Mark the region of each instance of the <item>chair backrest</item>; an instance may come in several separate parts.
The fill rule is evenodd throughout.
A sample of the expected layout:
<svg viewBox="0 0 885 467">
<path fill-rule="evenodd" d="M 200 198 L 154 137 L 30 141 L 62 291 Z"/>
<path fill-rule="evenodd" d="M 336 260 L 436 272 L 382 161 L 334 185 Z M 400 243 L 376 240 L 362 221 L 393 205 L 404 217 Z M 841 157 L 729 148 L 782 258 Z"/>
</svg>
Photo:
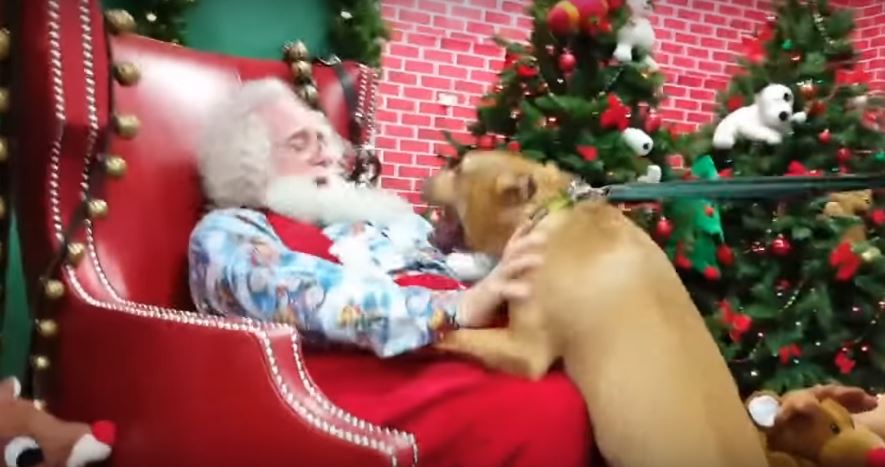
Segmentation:
<svg viewBox="0 0 885 467">
<path fill-rule="evenodd" d="M 93 199 L 93 214 L 100 214 L 104 200 L 108 214 L 73 230 L 72 239 L 85 247 L 85 257 L 76 267 L 77 278 L 95 297 L 190 310 L 187 276 L 186 247 L 190 231 L 203 212 L 204 203 L 195 166 L 195 147 L 205 120 L 219 98 L 243 81 L 270 76 L 292 81 L 290 66 L 283 61 L 245 59 L 201 52 L 128 34 L 105 36 L 103 16 L 97 1 L 36 1 L 22 11 L 21 40 L 17 54 L 16 117 L 19 121 L 16 151 L 23 253 L 27 277 L 32 281 L 43 273 L 53 252 L 60 251 L 59 233 L 73 222 L 86 184 Z M 341 134 L 353 140 L 367 125 L 352 127 L 342 79 L 354 84 L 359 112 L 365 121 L 371 120 L 375 70 L 347 61 L 340 69 L 315 63 L 313 71 L 319 90 L 320 104 Z M 98 166 L 109 155 L 122 157 L 127 167 L 124 177 L 114 178 Z M 126 86 L 114 71 L 122 64 L 133 64 L 140 76 L 136 82 Z M 126 135 L 125 125 L 132 122 L 129 116 L 137 118 L 138 128 L 134 135 Z M 86 179 L 85 172 L 97 174 Z"/>
</svg>

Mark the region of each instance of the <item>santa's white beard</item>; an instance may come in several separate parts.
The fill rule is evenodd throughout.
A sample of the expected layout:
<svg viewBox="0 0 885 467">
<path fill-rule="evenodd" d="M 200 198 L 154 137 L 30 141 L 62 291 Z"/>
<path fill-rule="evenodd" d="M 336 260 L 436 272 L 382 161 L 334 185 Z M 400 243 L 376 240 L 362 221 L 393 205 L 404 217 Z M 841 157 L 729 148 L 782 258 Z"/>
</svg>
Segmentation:
<svg viewBox="0 0 885 467">
<path fill-rule="evenodd" d="M 405 216 L 414 213 L 411 205 L 399 196 L 376 188 L 355 186 L 338 177 L 329 177 L 326 183 L 318 186 L 313 177 L 289 176 L 276 178 L 269 185 L 266 195 L 266 207 L 276 213 L 305 222 L 325 225 L 335 223 L 371 222 L 380 225 L 386 225 L 401 219 Z"/>
</svg>

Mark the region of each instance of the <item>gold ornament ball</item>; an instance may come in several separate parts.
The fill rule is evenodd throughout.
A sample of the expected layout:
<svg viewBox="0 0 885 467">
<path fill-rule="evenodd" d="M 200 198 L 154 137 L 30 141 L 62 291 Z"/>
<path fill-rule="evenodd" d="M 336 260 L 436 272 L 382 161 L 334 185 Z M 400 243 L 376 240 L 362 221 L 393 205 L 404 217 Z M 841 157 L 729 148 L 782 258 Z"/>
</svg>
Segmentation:
<svg viewBox="0 0 885 467">
<path fill-rule="evenodd" d="M 49 319 L 44 320 L 39 320 L 36 324 L 37 329 L 40 335 L 44 337 L 54 337 L 58 332 L 58 325 L 56 321 Z"/>
<path fill-rule="evenodd" d="M 876 247 L 870 247 L 861 253 L 861 257 L 863 261 L 868 263 L 877 260 L 881 255 L 881 251 Z"/>
<path fill-rule="evenodd" d="M 5 28 L 0 29 L 0 60 L 4 60 L 8 58 L 10 54 L 11 48 L 11 42 L 10 31 Z"/>
<path fill-rule="evenodd" d="M 59 299 L 64 296 L 65 292 L 64 284 L 60 281 L 55 279 L 50 279 L 45 282 L 44 287 L 44 292 L 45 296 L 51 300 L 55 300 Z"/>
<path fill-rule="evenodd" d="M 810 81 L 806 81 L 800 85 L 800 92 L 804 99 L 809 100 L 816 96 L 817 89 L 815 85 Z"/>
</svg>

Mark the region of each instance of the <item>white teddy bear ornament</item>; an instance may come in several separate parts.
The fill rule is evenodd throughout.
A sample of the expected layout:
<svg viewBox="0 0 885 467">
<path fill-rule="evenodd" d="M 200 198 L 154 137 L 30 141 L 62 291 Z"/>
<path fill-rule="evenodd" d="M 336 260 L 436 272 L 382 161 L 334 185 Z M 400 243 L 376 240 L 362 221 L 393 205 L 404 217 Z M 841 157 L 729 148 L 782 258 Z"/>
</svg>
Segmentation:
<svg viewBox="0 0 885 467">
<path fill-rule="evenodd" d="M 627 23 L 618 30 L 617 37 L 617 45 L 613 54 L 614 58 L 623 63 L 627 63 L 633 61 L 633 49 L 638 47 L 645 55 L 643 62 L 650 70 L 655 71 L 659 68 L 657 64 L 652 58 L 651 54 L 656 40 L 654 31 L 648 17 L 653 11 L 652 0 L 626 0 L 631 10 L 631 16 Z"/>
<path fill-rule="evenodd" d="M 752 105 L 742 107 L 730 113 L 717 125 L 713 137 L 713 146 L 717 149 L 731 149 L 739 136 L 754 141 L 763 142 L 773 145 L 780 144 L 783 138 L 791 129 L 791 123 L 803 123 L 806 119 L 805 112 L 793 113 L 794 96 L 791 90 L 787 86 L 779 84 L 770 84 L 756 94 Z"/>
</svg>

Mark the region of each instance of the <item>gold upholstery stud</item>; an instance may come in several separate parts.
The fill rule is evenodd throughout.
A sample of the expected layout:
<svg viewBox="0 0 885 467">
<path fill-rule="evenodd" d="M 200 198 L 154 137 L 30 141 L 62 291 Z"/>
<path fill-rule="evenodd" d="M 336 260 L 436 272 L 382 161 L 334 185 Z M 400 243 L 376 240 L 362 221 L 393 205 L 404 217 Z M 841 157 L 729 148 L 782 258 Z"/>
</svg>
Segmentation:
<svg viewBox="0 0 885 467">
<path fill-rule="evenodd" d="M 5 113 L 9 111 L 10 105 L 10 94 L 8 88 L 0 88 L 0 113 Z"/>
<path fill-rule="evenodd" d="M 68 263 L 75 266 L 78 265 L 83 258 L 85 254 L 86 249 L 84 243 L 74 242 L 67 245 L 66 259 Z"/>
<path fill-rule="evenodd" d="M 319 95 L 316 87 L 312 85 L 306 85 L 298 90 L 298 95 L 308 103 L 313 106 L 317 105 Z"/>
<path fill-rule="evenodd" d="M 137 134 L 140 127 L 140 122 L 136 116 L 127 114 L 125 115 L 115 115 L 113 118 L 114 131 L 122 138 L 127 139 L 133 139 Z"/>
<path fill-rule="evenodd" d="M 0 198 L 0 219 L 4 219 L 6 216 L 6 206 L 5 199 L 1 197 Z"/>
<path fill-rule="evenodd" d="M 47 338 L 56 336 L 58 332 L 58 325 L 56 321 L 49 319 L 39 320 L 36 323 L 36 327 L 40 335 Z"/>
<path fill-rule="evenodd" d="M 108 206 L 106 201 L 99 199 L 91 199 L 87 204 L 87 213 L 90 219 L 94 219 L 103 218 L 107 216 L 108 210 Z"/>
<path fill-rule="evenodd" d="M 45 401 L 40 399 L 35 399 L 31 402 L 35 408 L 40 411 L 44 411 L 45 410 L 47 405 Z"/>
<path fill-rule="evenodd" d="M 300 61 L 306 61 L 309 57 L 309 51 L 305 43 L 299 40 L 293 43 L 290 43 L 285 46 L 284 51 L 285 56 L 286 60 L 293 62 Z"/>
<path fill-rule="evenodd" d="M 56 279 L 50 279 L 45 282 L 44 287 L 44 293 L 47 298 L 51 300 L 55 300 L 59 299 L 64 296 L 65 292 L 65 288 L 64 284 L 60 281 Z"/>
<path fill-rule="evenodd" d="M 115 178 L 120 178 L 125 174 L 127 169 L 127 165 L 126 161 L 122 157 L 116 156 L 107 156 L 105 160 L 105 169 L 107 173 L 111 176 Z"/>
<path fill-rule="evenodd" d="M 6 162 L 8 159 L 8 146 L 7 139 L 3 137 L 0 137 L 0 163 Z"/>
<path fill-rule="evenodd" d="M 115 78 L 121 85 L 128 86 L 136 84 L 141 78 L 140 70 L 136 64 L 129 62 L 122 62 L 114 65 L 113 68 L 113 73 Z"/>
<path fill-rule="evenodd" d="M 294 61 L 290 66 L 293 78 L 297 81 L 308 81 L 312 79 L 312 68 L 310 63 L 306 61 Z"/>
<path fill-rule="evenodd" d="M 42 371 L 47 370 L 50 366 L 50 360 L 47 356 L 43 355 L 35 355 L 31 357 L 31 363 L 33 367 L 37 370 Z"/>
<path fill-rule="evenodd" d="M 136 23 L 133 17 L 128 11 L 121 9 L 112 9 L 105 12 L 105 17 L 110 28 L 113 34 L 121 34 L 134 32 L 136 29 Z"/>
<path fill-rule="evenodd" d="M 9 57 L 11 48 L 11 42 L 10 31 L 3 27 L 0 31 L 0 60 L 5 60 Z"/>
</svg>

